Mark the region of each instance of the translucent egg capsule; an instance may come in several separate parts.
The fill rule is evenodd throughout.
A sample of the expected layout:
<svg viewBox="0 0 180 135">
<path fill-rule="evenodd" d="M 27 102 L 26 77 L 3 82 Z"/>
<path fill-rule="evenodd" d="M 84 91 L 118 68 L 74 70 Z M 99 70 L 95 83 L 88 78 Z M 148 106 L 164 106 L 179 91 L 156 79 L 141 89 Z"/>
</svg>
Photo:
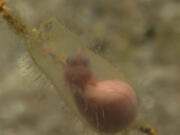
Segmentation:
<svg viewBox="0 0 180 135">
<path fill-rule="evenodd" d="M 129 125 L 134 119 L 136 115 L 137 109 L 137 105 L 136 96 L 134 90 L 127 84 L 121 81 L 122 75 L 110 64 L 102 58 L 95 54 L 85 47 L 81 41 L 75 35 L 68 31 L 65 27 L 60 24 L 54 19 L 50 19 L 49 21 L 42 23 L 40 31 L 40 35 L 44 43 L 39 45 L 30 44 L 30 51 L 40 69 L 45 72 L 49 78 L 56 87 L 58 92 L 71 107 L 79 113 L 80 117 L 83 116 L 88 123 L 97 130 L 101 132 L 117 132 L 123 129 Z"/>
</svg>

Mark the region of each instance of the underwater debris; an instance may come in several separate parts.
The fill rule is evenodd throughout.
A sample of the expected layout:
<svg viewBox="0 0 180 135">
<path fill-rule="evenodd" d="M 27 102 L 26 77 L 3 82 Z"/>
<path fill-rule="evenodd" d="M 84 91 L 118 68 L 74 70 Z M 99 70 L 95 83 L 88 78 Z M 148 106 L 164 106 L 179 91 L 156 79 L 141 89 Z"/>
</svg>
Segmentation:
<svg viewBox="0 0 180 135">
<path fill-rule="evenodd" d="M 9 25 L 17 34 L 22 34 L 20 35 L 26 38 L 27 37 L 28 39 L 28 36 L 32 36 L 36 33 L 36 29 L 30 29 L 26 23 L 19 18 L 15 16 L 15 15 L 11 13 L 9 8 L 6 5 L 6 1 L 1 1 L 0 4 L 0 11 L 1 15 L 6 21 Z"/>
<path fill-rule="evenodd" d="M 147 134 L 148 135 L 158 135 L 157 131 L 148 124 L 145 124 L 139 127 L 139 129 L 140 131 Z"/>
</svg>

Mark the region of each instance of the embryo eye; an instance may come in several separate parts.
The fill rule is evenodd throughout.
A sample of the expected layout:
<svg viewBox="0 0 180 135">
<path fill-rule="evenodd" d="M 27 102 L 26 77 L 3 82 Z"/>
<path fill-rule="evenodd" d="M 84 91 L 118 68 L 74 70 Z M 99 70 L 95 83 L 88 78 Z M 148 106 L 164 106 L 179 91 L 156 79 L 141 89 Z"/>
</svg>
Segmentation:
<svg viewBox="0 0 180 135">
<path fill-rule="evenodd" d="M 70 66 L 88 66 L 89 64 L 89 59 L 85 58 L 87 57 L 77 56 L 72 56 L 74 57 L 69 57 L 66 59 L 66 63 Z"/>
<path fill-rule="evenodd" d="M 82 61 L 82 64 L 86 66 L 89 65 L 89 60 L 86 58 L 85 57 Z"/>
<path fill-rule="evenodd" d="M 75 64 L 74 60 L 72 58 L 68 57 L 66 60 L 66 62 L 68 65 L 72 65 Z"/>
</svg>

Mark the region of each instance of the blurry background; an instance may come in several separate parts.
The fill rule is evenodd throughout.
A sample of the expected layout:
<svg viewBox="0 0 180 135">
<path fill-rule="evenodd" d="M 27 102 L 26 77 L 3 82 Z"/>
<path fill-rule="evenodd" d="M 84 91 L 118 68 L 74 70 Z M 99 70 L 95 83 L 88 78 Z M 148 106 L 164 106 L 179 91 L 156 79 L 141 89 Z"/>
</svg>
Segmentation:
<svg viewBox="0 0 180 135">
<path fill-rule="evenodd" d="M 27 22 L 32 27 L 38 28 L 41 22 L 51 17 L 55 17 L 71 31 L 78 35 L 82 39 L 86 46 L 96 53 L 103 57 L 117 68 L 121 72 L 126 76 L 136 90 L 138 97 L 140 106 L 139 113 L 139 121 L 145 121 L 151 124 L 154 128 L 158 130 L 159 135 L 180 135 L 180 59 L 180 1 L 176 0 L 113 0 L 109 1 L 99 0 L 23 0 L 7 0 L 8 6 Z M 83 129 L 81 124 L 64 104 L 58 96 L 53 87 L 33 64 L 28 54 L 26 49 L 21 41 L 22 39 L 18 36 L 10 29 L 2 18 L 0 18 L 0 135 L 69 135 L 82 134 L 93 135 L 88 129 Z M 132 135 L 140 134 L 142 133 L 131 132 Z"/>
</svg>

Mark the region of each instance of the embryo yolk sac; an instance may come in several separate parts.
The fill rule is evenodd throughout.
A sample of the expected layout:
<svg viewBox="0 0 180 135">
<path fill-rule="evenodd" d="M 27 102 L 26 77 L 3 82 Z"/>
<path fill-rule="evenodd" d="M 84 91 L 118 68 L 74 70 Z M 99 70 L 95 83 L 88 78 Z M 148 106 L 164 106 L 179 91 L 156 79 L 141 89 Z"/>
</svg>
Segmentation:
<svg viewBox="0 0 180 135">
<path fill-rule="evenodd" d="M 84 98 L 86 107 L 80 107 L 80 109 L 85 117 L 87 118 L 91 125 L 97 129 L 102 132 L 111 132 L 111 133 L 120 131 L 125 128 L 135 119 L 137 112 L 137 103 L 136 94 L 135 94 L 133 89 L 127 84 L 119 81 L 113 80 L 107 80 L 105 81 L 97 82 L 95 86 L 90 86 L 86 92 L 85 90 Z"/>
</svg>

